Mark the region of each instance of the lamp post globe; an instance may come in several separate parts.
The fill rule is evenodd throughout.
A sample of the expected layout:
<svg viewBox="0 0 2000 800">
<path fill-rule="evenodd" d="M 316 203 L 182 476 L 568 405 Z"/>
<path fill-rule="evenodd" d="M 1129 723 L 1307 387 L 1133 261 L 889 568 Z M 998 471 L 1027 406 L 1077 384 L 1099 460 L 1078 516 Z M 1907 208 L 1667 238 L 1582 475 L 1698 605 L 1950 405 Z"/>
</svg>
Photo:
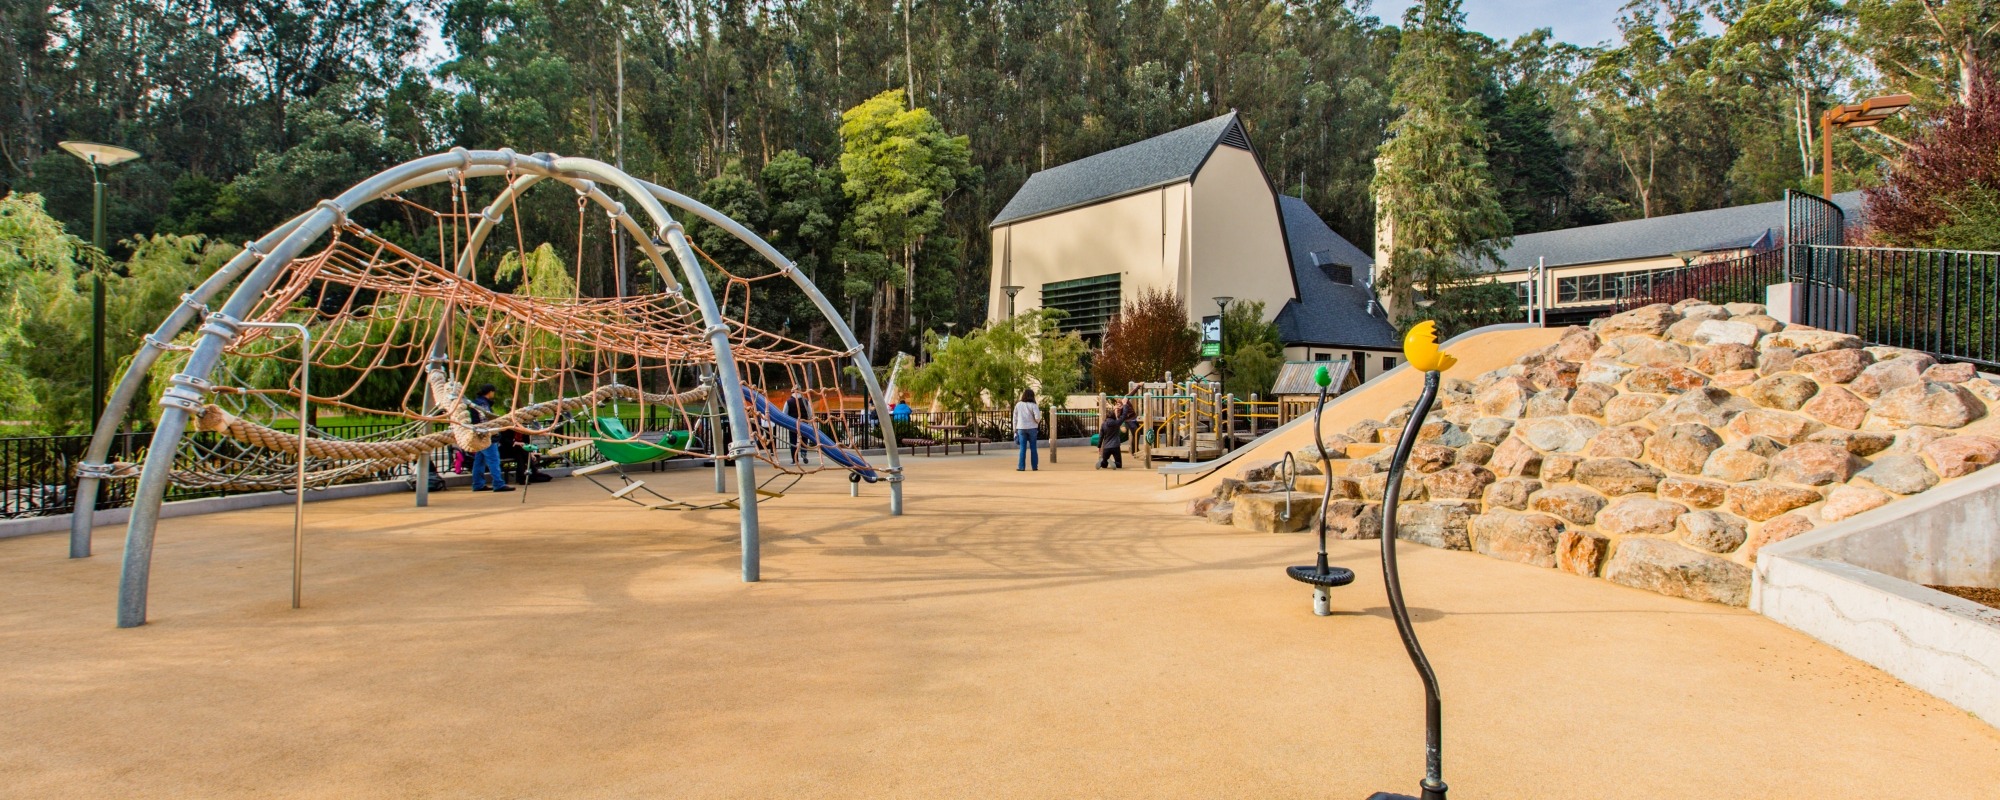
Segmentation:
<svg viewBox="0 0 2000 800">
<path fill-rule="evenodd" d="M 1002 287 L 1008 298 L 1008 319 L 1014 318 L 1015 313 L 1015 299 L 1018 293 L 1026 287 L 1015 285 L 1008 285 Z"/>
<path fill-rule="evenodd" d="M 112 145 L 76 140 L 58 142 L 60 148 L 84 161 L 90 168 L 93 186 L 93 245 L 101 254 L 105 247 L 104 217 L 105 203 L 105 187 L 102 170 L 140 158 L 138 151 Z M 96 425 L 103 414 L 105 398 L 104 371 L 104 330 L 106 326 L 106 298 L 102 273 L 93 265 L 91 380 L 91 425 Z"/>
</svg>

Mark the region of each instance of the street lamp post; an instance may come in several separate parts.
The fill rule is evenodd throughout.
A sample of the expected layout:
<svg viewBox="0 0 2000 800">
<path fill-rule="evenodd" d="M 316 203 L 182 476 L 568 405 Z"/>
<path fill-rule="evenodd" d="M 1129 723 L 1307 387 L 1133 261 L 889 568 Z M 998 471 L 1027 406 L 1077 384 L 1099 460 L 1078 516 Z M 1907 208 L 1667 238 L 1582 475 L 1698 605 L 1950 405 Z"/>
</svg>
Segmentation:
<svg viewBox="0 0 2000 800">
<path fill-rule="evenodd" d="M 1831 147 L 1831 132 L 1835 129 L 1848 129 L 1873 127 L 1908 107 L 1913 100 L 1910 94 L 1895 94 L 1869 98 L 1857 104 L 1846 104 L 1834 106 L 1823 113 L 1821 120 L 1823 191 L 1822 196 L 1830 199 L 1833 193 L 1833 165 Z"/>
<path fill-rule="evenodd" d="M 1002 287 L 1008 298 L 1008 318 L 1011 319 L 1015 316 L 1015 299 L 1018 293 L 1026 287 L 1015 285 L 1008 285 Z"/>
<path fill-rule="evenodd" d="M 1216 367 L 1218 378 L 1218 384 L 1216 397 L 1218 405 L 1218 413 L 1222 413 L 1223 419 L 1229 426 L 1229 430 L 1218 436 L 1218 443 L 1223 445 L 1223 453 L 1232 449 L 1233 429 L 1233 418 L 1222 412 L 1221 405 L 1226 388 L 1226 315 L 1227 305 L 1235 299 L 1230 296 L 1217 296 L 1212 299 L 1217 303 L 1219 310 L 1219 325 L 1218 354 L 1216 358 Z"/>
<path fill-rule="evenodd" d="M 83 141 L 63 141 L 58 144 L 61 148 L 85 161 L 90 167 L 94 190 L 93 246 L 101 253 L 105 248 L 104 214 L 106 185 L 102 178 L 102 170 L 140 158 L 140 153 L 126 148 Z M 104 331 L 106 324 L 106 301 L 104 280 L 100 269 L 93 264 L 91 379 L 91 425 L 97 424 L 104 411 L 105 394 L 104 377 Z"/>
</svg>

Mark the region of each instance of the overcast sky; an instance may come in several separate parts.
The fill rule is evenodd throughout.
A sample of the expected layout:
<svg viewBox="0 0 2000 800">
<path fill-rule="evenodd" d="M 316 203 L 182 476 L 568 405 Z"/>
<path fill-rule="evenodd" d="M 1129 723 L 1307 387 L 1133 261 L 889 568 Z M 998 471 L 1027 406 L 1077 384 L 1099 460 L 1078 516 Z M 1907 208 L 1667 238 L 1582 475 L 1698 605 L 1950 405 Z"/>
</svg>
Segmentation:
<svg viewBox="0 0 2000 800">
<path fill-rule="evenodd" d="M 1538 28 L 1549 27 L 1557 39 L 1579 45 L 1594 45 L 1619 38 L 1615 20 L 1623 4 L 1623 0 L 1464 0 L 1468 28 L 1498 40 L 1507 41 Z M 1416 3 L 1411 0 L 1375 0 L 1371 12 L 1387 24 L 1400 25 L 1404 11 Z"/>
</svg>

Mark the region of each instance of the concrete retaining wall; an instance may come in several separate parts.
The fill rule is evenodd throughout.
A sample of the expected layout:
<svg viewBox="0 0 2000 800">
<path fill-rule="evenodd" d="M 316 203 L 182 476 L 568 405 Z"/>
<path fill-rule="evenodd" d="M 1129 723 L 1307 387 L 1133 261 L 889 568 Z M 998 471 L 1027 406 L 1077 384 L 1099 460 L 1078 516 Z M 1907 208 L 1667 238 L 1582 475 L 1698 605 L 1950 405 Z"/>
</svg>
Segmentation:
<svg viewBox="0 0 2000 800">
<path fill-rule="evenodd" d="M 2000 555 L 2000 469 L 1988 469 L 1939 488 L 1768 547 L 1760 553 L 1751 605 L 1755 611 L 1825 642 L 2000 727 L 2000 611 L 1930 589 L 1917 582 L 1995 587 L 1996 555 Z"/>
</svg>

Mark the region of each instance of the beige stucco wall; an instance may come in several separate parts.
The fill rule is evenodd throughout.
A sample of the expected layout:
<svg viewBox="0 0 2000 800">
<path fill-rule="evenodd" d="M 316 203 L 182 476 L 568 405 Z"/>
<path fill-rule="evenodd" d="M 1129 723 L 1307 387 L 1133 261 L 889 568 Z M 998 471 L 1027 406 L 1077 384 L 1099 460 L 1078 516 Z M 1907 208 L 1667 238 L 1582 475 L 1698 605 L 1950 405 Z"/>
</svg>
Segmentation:
<svg viewBox="0 0 2000 800">
<path fill-rule="evenodd" d="M 1003 285 L 1025 286 L 1015 300 L 1016 313 L 1041 307 L 1040 291 L 1042 284 L 1116 273 L 1121 275 L 1121 297 L 1128 302 L 1147 289 L 1184 290 L 1187 183 L 1179 183 L 1063 212 L 991 229 L 993 262 L 990 281 L 988 318 L 993 321 L 1007 316 L 1007 299 Z"/>
<path fill-rule="evenodd" d="M 1191 262 L 1194 266 L 1189 292 L 1191 320 L 1215 313 L 1214 296 L 1227 295 L 1242 300 L 1262 300 L 1265 304 L 1265 319 L 1274 318 L 1288 300 L 1295 296 L 1286 246 L 1274 193 L 1251 152 L 1219 145 L 1195 177 L 1191 213 Z"/>
<path fill-rule="evenodd" d="M 1333 348 L 1321 346 L 1290 346 L 1283 349 L 1283 358 L 1288 361 L 1316 361 L 1320 355 L 1329 355 L 1333 361 L 1344 358 L 1353 359 L 1358 353 L 1365 365 L 1361 374 L 1364 380 L 1371 379 L 1402 363 L 1403 357 L 1399 350 L 1383 350 L 1360 348 Z"/>
</svg>

